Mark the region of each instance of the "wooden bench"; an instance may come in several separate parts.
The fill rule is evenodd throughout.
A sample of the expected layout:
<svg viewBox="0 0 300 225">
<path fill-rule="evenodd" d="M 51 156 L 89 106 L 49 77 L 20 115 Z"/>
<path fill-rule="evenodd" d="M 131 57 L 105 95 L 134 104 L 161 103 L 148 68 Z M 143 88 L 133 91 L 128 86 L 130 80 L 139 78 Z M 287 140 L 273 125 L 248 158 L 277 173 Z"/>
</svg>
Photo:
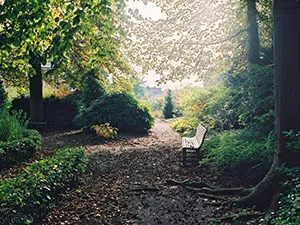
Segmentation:
<svg viewBox="0 0 300 225">
<path fill-rule="evenodd" d="M 184 164 L 186 161 L 186 157 L 187 151 L 192 151 L 196 152 L 199 159 L 200 159 L 200 153 L 199 149 L 200 149 L 203 143 L 205 135 L 207 131 L 207 129 L 200 124 L 199 124 L 197 128 L 196 133 L 194 137 L 183 137 L 182 140 L 183 161 Z"/>
</svg>

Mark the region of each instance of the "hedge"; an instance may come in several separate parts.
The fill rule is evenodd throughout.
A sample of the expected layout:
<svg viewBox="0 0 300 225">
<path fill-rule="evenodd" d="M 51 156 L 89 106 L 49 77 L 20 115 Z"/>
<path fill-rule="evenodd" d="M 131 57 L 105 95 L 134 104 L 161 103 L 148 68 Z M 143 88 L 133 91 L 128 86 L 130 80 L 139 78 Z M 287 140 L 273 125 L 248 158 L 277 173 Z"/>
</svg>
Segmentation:
<svg viewBox="0 0 300 225">
<path fill-rule="evenodd" d="M 78 175 L 84 171 L 86 167 L 86 163 L 87 159 L 85 155 L 85 150 L 81 148 L 69 148 L 59 150 L 51 157 L 35 162 L 24 170 L 27 172 L 17 175 L 16 177 L 7 179 L 0 181 L 0 224 L 28 224 L 37 223 L 46 212 L 50 208 L 54 205 L 60 194 L 66 191 L 68 187 L 73 186 L 77 181 Z"/>
<path fill-rule="evenodd" d="M 0 142 L 0 169 L 7 168 L 10 166 L 15 164 L 26 159 L 30 158 L 41 146 L 42 139 L 40 133 L 35 130 L 24 130 L 24 137 L 21 139 L 5 142 Z"/>
<path fill-rule="evenodd" d="M 48 126 L 54 126 L 60 128 L 73 128 L 74 126 L 73 120 L 77 113 L 77 107 L 78 109 L 77 103 L 80 99 L 81 93 L 75 92 L 61 99 L 53 96 L 43 99 L 44 109 L 44 119 Z M 21 96 L 18 98 L 13 99 L 12 104 L 12 109 L 17 111 L 21 110 L 26 113 L 28 118 L 30 114 L 30 100 L 28 96 Z"/>
</svg>

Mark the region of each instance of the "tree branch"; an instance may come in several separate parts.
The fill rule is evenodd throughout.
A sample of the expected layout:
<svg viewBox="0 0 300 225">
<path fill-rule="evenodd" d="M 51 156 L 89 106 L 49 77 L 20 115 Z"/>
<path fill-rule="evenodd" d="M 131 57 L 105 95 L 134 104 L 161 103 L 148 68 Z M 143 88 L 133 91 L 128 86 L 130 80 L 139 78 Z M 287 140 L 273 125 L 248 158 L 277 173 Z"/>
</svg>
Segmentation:
<svg viewBox="0 0 300 225">
<path fill-rule="evenodd" d="M 227 37 L 224 39 L 218 41 L 206 43 L 190 42 L 185 43 L 183 42 L 169 42 L 165 44 L 168 45 L 192 45 L 207 46 L 220 44 L 230 40 L 234 38 L 242 33 L 247 31 L 247 29 L 242 29 L 244 30 L 241 30 L 234 34 L 228 37 Z"/>
</svg>

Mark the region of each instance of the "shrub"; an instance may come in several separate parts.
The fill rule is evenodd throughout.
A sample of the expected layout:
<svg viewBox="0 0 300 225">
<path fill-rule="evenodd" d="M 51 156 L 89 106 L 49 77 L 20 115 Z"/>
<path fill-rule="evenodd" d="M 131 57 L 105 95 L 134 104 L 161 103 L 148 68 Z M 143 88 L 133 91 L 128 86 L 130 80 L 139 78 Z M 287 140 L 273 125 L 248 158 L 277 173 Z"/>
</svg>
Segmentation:
<svg viewBox="0 0 300 225">
<path fill-rule="evenodd" d="M 13 178 L 6 179 L 0 181 L 0 213 L 0 224 L 26 224 L 37 223 L 39 217 L 45 213 L 55 202 L 59 195 L 65 191 L 67 187 L 71 187 L 77 180 L 78 175 L 85 170 L 87 160 L 85 154 L 85 150 L 80 148 L 59 149 L 56 154 L 49 158 L 35 162 L 30 166 L 26 168 L 25 173 L 20 174 Z"/>
<path fill-rule="evenodd" d="M 80 92 L 75 92 L 61 99 L 57 97 L 52 96 L 48 98 L 43 99 L 44 107 L 44 119 L 48 125 L 53 126 L 64 128 L 65 127 L 75 127 L 73 122 L 75 117 L 77 113 L 78 106 L 77 104 L 80 98 Z M 28 96 L 21 96 L 12 101 L 12 110 L 21 110 L 26 113 L 26 115 L 30 116 L 30 100 Z"/>
<path fill-rule="evenodd" d="M 106 124 L 94 125 L 90 128 L 98 135 L 106 139 L 115 139 L 117 136 L 117 131 L 118 129 L 114 127 L 113 127 L 108 123 L 104 123 Z"/>
<path fill-rule="evenodd" d="M 283 184 L 285 187 L 285 189 L 281 196 L 279 203 L 278 202 L 279 207 L 277 212 L 275 218 L 272 219 L 271 224 L 282 225 L 296 225 L 300 224 L 300 171 L 299 167 L 293 168 L 287 168 L 283 166 L 279 168 L 279 170 L 282 174 L 284 174 L 287 179 Z"/>
<path fill-rule="evenodd" d="M 82 108 L 79 115 L 78 115 L 75 120 L 79 127 L 90 127 L 96 124 L 110 123 L 113 127 L 117 127 L 120 131 L 136 133 L 143 133 L 150 129 L 153 124 L 154 119 L 150 113 L 149 109 L 143 104 L 134 98 L 133 96 L 126 93 L 111 93 L 113 94 L 108 94 L 92 102 L 90 107 L 86 108 Z"/>
<path fill-rule="evenodd" d="M 191 119 L 193 118 L 188 118 L 183 117 L 176 119 L 171 123 L 171 127 L 181 134 L 183 136 L 193 136 L 198 125 L 198 121 Z"/>
<path fill-rule="evenodd" d="M 246 167 L 250 167 L 257 164 L 263 162 L 267 165 L 271 165 L 274 148 L 274 139 L 273 135 L 265 136 L 261 136 L 255 135 L 246 130 L 237 130 L 233 131 L 226 131 L 220 134 L 218 134 L 205 141 L 201 149 L 205 152 L 206 157 L 203 161 L 212 161 L 216 163 L 220 168 L 233 168 L 241 166 Z"/>
<path fill-rule="evenodd" d="M 33 130 L 23 130 L 22 133 L 23 137 L 20 139 L 10 141 L 6 142 L 0 142 L 0 169 L 4 168 L 8 168 L 8 167 L 17 163 L 18 162 L 23 161 L 33 155 L 36 151 L 38 149 L 41 147 L 41 143 L 42 139 L 40 134 L 37 131 Z"/>
<path fill-rule="evenodd" d="M 0 141 L 10 141 L 23 138 L 24 133 L 26 128 L 28 124 L 28 122 L 20 112 L 14 112 L 10 115 L 7 108 L 3 108 L 0 112 Z"/>
<path fill-rule="evenodd" d="M 7 101 L 7 94 L 4 88 L 3 82 L 0 78 L 0 110 L 2 109 Z"/>
<path fill-rule="evenodd" d="M 182 90 L 178 92 L 177 101 L 178 108 L 182 111 L 183 117 L 183 123 L 187 120 L 192 122 L 192 126 L 195 127 L 200 123 L 211 129 L 221 130 L 226 129 L 230 129 L 234 127 L 236 122 L 234 118 L 232 118 L 232 110 L 228 109 L 228 97 L 230 90 L 222 85 L 215 86 L 206 88 L 187 88 Z"/>
<path fill-rule="evenodd" d="M 296 225 L 300 224 L 300 167 L 288 168 L 283 165 L 279 168 L 279 172 L 285 175 L 286 180 L 283 184 L 286 190 L 282 193 L 279 204 L 279 208 L 276 213 L 276 217 L 271 221 L 271 224 L 282 225 Z M 284 131 L 283 133 L 287 139 L 286 147 L 288 151 L 295 152 L 299 153 L 300 149 L 300 130 L 296 133 L 291 130 L 289 131 Z M 300 165 L 297 156 L 297 160 L 298 166 Z"/>
</svg>

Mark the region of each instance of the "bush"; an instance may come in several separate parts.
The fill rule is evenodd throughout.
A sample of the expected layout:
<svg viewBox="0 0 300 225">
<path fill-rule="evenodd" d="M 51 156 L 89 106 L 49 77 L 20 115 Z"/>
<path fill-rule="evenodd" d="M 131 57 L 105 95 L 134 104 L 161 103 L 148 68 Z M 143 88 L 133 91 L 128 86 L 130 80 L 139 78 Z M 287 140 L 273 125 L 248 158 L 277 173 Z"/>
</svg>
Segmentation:
<svg viewBox="0 0 300 225">
<path fill-rule="evenodd" d="M 13 178 L 6 179 L 0 181 L 0 213 L 0 224 L 26 224 L 37 223 L 39 217 L 41 217 L 55 202 L 60 194 L 64 192 L 67 187 L 71 187 L 77 180 L 79 174 L 85 170 L 87 160 L 85 154 L 85 150 L 80 148 L 61 149 L 52 157 L 39 161 L 37 161 L 25 169 L 26 173 L 20 174 Z"/>
<path fill-rule="evenodd" d="M 26 126 L 27 128 L 28 122 L 20 112 L 14 112 L 10 115 L 7 108 L 3 108 L 0 112 L 0 141 L 4 142 L 9 141 L 20 139 L 22 139 L 24 135 L 25 130 Z"/>
<path fill-rule="evenodd" d="M 284 184 L 286 188 L 284 192 L 282 193 L 281 198 L 279 202 L 279 208 L 276 214 L 276 217 L 272 220 L 271 224 L 282 225 L 296 225 L 300 224 L 300 169 L 298 168 L 292 168 L 294 169 L 282 167 L 280 169 L 283 174 L 284 172 L 288 179 L 287 180 Z"/>
<path fill-rule="evenodd" d="M 75 92 L 61 99 L 57 97 L 52 96 L 48 98 L 43 99 L 44 107 L 44 119 L 47 123 L 49 125 L 63 128 L 68 127 L 74 127 L 74 119 L 77 113 L 78 108 L 77 104 L 80 98 L 80 92 Z M 28 117 L 30 114 L 30 100 L 28 96 L 21 96 L 12 101 L 12 110 L 22 110 Z"/>
<path fill-rule="evenodd" d="M 114 127 L 113 127 L 108 123 L 104 123 L 106 124 L 94 125 L 91 128 L 92 132 L 93 131 L 99 136 L 104 138 L 107 139 L 115 139 L 117 136 L 117 131 L 118 129 Z"/>
<path fill-rule="evenodd" d="M 276 213 L 276 217 L 272 220 L 271 224 L 282 225 L 296 225 L 300 224 L 300 171 L 298 158 L 296 157 L 297 162 L 299 167 L 289 168 L 285 167 L 284 165 L 279 168 L 279 172 L 285 175 L 286 180 L 283 184 L 286 190 L 282 193 L 279 204 L 279 208 Z M 291 130 L 289 131 L 284 131 L 283 133 L 287 139 L 286 147 L 288 151 L 295 152 L 299 153 L 300 149 L 300 130 L 296 133 Z"/>
<path fill-rule="evenodd" d="M 261 136 L 255 135 L 246 130 L 236 130 L 234 131 L 226 131 L 220 134 L 210 137 L 210 139 L 205 141 L 201 149 L 205 152 L 206 157 L 205 157 L 204 161 L 212 161 L 216 163 L 219 167 L 224 169 L 228 168 L 247 167 L 251 167 L 262 162 L 266 165 L 270 165 L 272 161 L 272 157 L 274 152 L 274 135 L 266 136 Z"/>
<path fill-rule="evenodd" d="M 195 120 L 191 119 L 193 118 L 187 118 L 184 117 L 176 119 L 171 123 L 171 127 L 181 134 L 183 136 L 193 136 L 195 133 L 195 131 L 199 123 Z"/>
<path fill-rule="evenodd" d="M 178 92 L 177 101 L 178 108 L 182 111 L 183 117 L 182 125 L 187 120 L 191 122 L 191 126 L 196 127 L 200 123 L 209 128 L 210 129 L 222 130 L 225 129 L 230 129 L 234 127 L 236 122 L 230 113 L 233 111 L 228 108 L 228 98 L 230 90 L 221 85 L 205 88 L 187 88 L 182 90 Z M 185 130 L 181 131 L 184 132 Z"/>
<path fill-rule="evenodd" d="M 3 81 L 0 79 L 0 110 L 2 110 L 4 106 L 7 101 L 7 94 L 5 90 L 3 85 Z"/>
<path fill-rule="evenodd" d="M 144 133 L 152 127 L 154 119 L 150 113 L 149 109 L 143 104 L 134 98 L 133 96 L 126 93 L 111 93 L 113 94 L 108 94 L 92 102 L 90 107 L 81 109 L 79 114 L 75 120 L 79 127 L 90 127 L 99 124 L 110 123 L 112 127 L 117 127 L 121 131 L 135 133 Z"/>
<path fill-rule="evenodd" d="M 36 152 L 36 150 L 40 148 L 42 140 L 41 136 L 37 131 L 33 130 L 23 130 L 22 133 L 23 137 L 20 139 L 10 141 L 6 142 L 0 142 L 0 169 L 4 168 L 8 168 L 10 166 L 29 158 L 31 156 Z"/>
</svg>

